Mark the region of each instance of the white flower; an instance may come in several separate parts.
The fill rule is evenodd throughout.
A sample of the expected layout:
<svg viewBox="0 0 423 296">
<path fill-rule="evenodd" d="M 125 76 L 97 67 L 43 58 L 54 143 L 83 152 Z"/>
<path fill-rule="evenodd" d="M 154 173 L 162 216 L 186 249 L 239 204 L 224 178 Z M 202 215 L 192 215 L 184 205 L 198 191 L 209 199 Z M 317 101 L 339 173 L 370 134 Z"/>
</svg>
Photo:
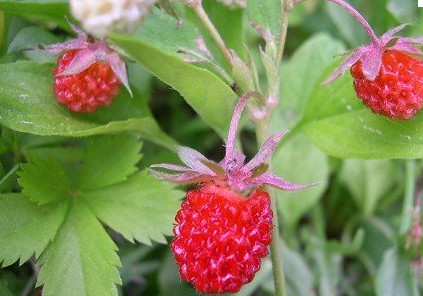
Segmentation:
<svg viewBox="0 0 423 296">
<path fill-rule="evenodd" d="M 234 9 L 241 8 L 245 8 L 247 3 L 246 4 L 247 0 L 217 0 L 220 2 L 226 6 L 227 6 Z"/>
<path fill-rule="evenodd" d="M 156 0 L 70 0 L 70 5 L 73 16 L 79 21 L 80 21 L 85 31 L 97 37 L 103 37 L 111 32 L 130 33 L 136 29 L 151 10 Z"/>
</svg>

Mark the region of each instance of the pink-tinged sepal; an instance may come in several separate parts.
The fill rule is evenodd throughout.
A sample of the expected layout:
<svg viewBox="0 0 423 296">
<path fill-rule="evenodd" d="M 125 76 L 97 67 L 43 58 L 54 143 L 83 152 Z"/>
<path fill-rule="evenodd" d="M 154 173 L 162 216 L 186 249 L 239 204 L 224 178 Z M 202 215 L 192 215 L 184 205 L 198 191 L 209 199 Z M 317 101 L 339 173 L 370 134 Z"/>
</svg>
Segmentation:
<svg viewBox="0 0 423 296">
<path fill-rule="evenodd" d="M 269 173 L 265 173 L 251 180 L 250 183 L 252 185 L 263 185 L 263 184 L 280 189 L 285 190 L 292 191 L 296 191 L 308 188 L 309 187 L 319 184 L 320 183 L 315 183 L 304 185 L 295 184 L 284 180 L 281 178 L 273 174 Z"/>
<path fill-rule="evenodd" d="M 281 131 L 274 134 L 267 139 L 254 157 L 247 163 L 245 163 L 245 155 L 235 149 L 236 132 L 241 115 L 249 98 L 254 95 L 254 92 L 248 92 L 240 98 L 235 108 L 231 122 L 226 143 L 226 151 L 224 159 L 218 163 L 208 159 L 199 152 L 191 148 L 185 147 L 177 147 L 177 152 L 179 157 L 186 167 L 177 165 L 167 164 L 159 164 L 150 166 L 150 172 L 158 178 L 164 180 L 180 184 L 204 183 L 209 182 L 217 184 L 219 188 L 225 187 L 233 191 L 241 192 L 264 185 L 269 185 L 284 190 L 299 190 L 315 185 L 299 185 L 290 183 L 272 174 L 266 173 L 268 166 L 266 163 L 272 155 L 281 139 L 286 133 L 286 131 Z"/>
</svg>

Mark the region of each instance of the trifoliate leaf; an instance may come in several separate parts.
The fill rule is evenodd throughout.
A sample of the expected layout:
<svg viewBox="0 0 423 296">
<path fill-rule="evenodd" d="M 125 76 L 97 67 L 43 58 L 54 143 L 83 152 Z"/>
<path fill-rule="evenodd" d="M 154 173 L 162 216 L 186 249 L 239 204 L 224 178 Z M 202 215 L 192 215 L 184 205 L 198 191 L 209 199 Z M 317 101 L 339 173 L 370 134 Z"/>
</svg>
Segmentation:
<svg viewBox="0 0 423 296">
<path fill-rule="evenodd" d="M 120 284 L 120 279 L 116 266 L 120 265 L 120 260 L 115 252 L 117 248 L 93 213 L 82 199 L 74 199 L 71 202 L 67 217 L 57 234 L 54 240 L 42 255 L 39 261 L 42 265 L 41 271 L 36 285 L 44 285 L 43 290 L 43 296 L 99 296 L 117 296 L 116 283 Z"/>
<path fill-rule="evenodd" d="M 10 265 L 19 259 L 21 263 L 27 261 L 34 253 L 37 258 L 55 236 L 65 216 L 67 205 L 66 203 L 38 206 L 30 201 L 24 194 L 6 194 L 1 196 L 0 201 L 0 263 L 4 266 Z"/>
<path fill-rule="evenodd" d="M 126 181 L 107 188 L 99 189 L 84 193 L 84 197 L 99 219 L 115 230 L 121 233 L 124 237 L 130 241 L 136 240 L 149 245 L 151 240 L 166 243 L 164 235 L 170 235 L 175 215 L 180 204 L 181 193 L 175 190 L 169 185 L 162 182 L 149 175 L 145 171 L 134 174 Z"/>
<path fill-rule="evenodd" d="M 117 136 L 106 136 L 93 139 L 87 146 L 85 155 L 81 171 L 79 184 L 81 189 L 98 188 L 127 180 L 125 179 L 137 170 L 136 164 L 141 158 L 140 150 L 143 144 L 134 137 L 127 135 L 119 135 Z"/>
<path fill-rule="evenodd" d="M 67 196 L 70 188 L 70 182 L 66 175 L 63 166 L 56 160 L 50 159 L 48 160 L 38 160 L 32 163 L 21 165 L 22 170 L 19 174 L 20 177 L 18 181 L 23 188 L 23 193 L 30 197 L 31 201 L 42 205 L 61 200 L 66 196 Z"/>
</svg>

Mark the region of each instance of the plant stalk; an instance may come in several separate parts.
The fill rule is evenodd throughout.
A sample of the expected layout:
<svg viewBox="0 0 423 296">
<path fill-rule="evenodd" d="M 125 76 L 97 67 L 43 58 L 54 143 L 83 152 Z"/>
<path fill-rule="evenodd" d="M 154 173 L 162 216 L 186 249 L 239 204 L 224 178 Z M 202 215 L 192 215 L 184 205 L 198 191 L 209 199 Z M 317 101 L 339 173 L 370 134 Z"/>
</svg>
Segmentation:
<svg viewBox="0 0 423 296">
<path fill-rule="evenodd" d="M 276 58 L 276 63 L 277 67 L 279 67 L 282 60 L 282 58 L 286 41 L 287 34 L 289 21 L 289 15 L 295 3 L 290 0 L 283 0 L 281 4 L 282 15 L 281 18 L 281 30 L 280 34 L 278 38 L 278 46 Z"/>
<path fill-rule="evenodd" d="M 225 58 L 232 69 L 233 65 L 232 56 L 223 39 L 220 35 L 216 28 L 208 16 L 202 5 L 201 1 L 197 1 L 194 5 L 190 5 L 190 6 L 194 11 L 200 19 L 203 24 L 209 32 L 210 32 L 211 36 L 218 46 L 220 50 L 223 54 Z"/>
<path fill-rule="evenodd" d="M 415 181 L 416 175 L 416 165 L 415 160 L 407 160 L 405 163 L 406 166 L 405 171 L 405 192 L 404 196 L 402 213 L 400 229 L 400 234 L 404 235 L 408 232 L 412 224 L 412 211 L 414 203 L 415 190 L 416 180 Z"/>
</svg>

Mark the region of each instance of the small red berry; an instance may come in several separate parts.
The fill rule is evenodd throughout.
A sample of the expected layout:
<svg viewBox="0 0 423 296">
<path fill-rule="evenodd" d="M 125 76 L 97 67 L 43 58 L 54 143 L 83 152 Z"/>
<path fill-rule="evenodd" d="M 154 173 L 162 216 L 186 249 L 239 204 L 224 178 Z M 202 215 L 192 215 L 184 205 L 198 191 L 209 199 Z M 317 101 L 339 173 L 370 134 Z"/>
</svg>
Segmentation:
<svg viewBox="0 0 423 296">
<path fill-rule="evenodd" d="M 267 192 L 261 189 L 256 189 L 247 197 L 243 197 L 228 189 L 208 184 L 197 190 L 192 190 L 187 193 L 187 197 L 176 216 L 177 224 L 174 228 L 175 238 L 170 245 L 178 265 L 181 278 L 193 284 L 197 291 L 201 293 L 234 293 L 239 291 L 242 286 L 252 280 L 256 272 L 260 269 L 261 259 L 268 254 L 268 247 L 271 241 L 272 218 L 273 214 L 270 205 L 270 198 Z"/>
<path fill-rule="evenodd" d="M 71 50 L 59 57 L 56 68 L 52 71 L 55 78 L 54 87 L 54 91 L 57 101 L 64 105 L 72 111 L 77 112 L 92 112 L 101 106 L 110 104 L 119 92 L 121 82 L 108 63 L 100 61 L 93 63 L 85 70 L 79 73 L 70 75 L 60 75 L 70 64 L 79 50 Z"/>
<path fill-rule="evenodd" d="M 351 68 L 351 74 L 354 78 L 354 86 L 357 96 L 362 99 L 364 104 L 370 108 L 374 113 L 383 115 L 393 119 L 408 119 L 415 115 L 423 106 L 423 61 L 400 51 L 388 50 L 382 54 L 382 63 L 378 74 L 374 81 L 367 79 L 363 73 L 361 61 L 356 62 Z"/>
</svg>

